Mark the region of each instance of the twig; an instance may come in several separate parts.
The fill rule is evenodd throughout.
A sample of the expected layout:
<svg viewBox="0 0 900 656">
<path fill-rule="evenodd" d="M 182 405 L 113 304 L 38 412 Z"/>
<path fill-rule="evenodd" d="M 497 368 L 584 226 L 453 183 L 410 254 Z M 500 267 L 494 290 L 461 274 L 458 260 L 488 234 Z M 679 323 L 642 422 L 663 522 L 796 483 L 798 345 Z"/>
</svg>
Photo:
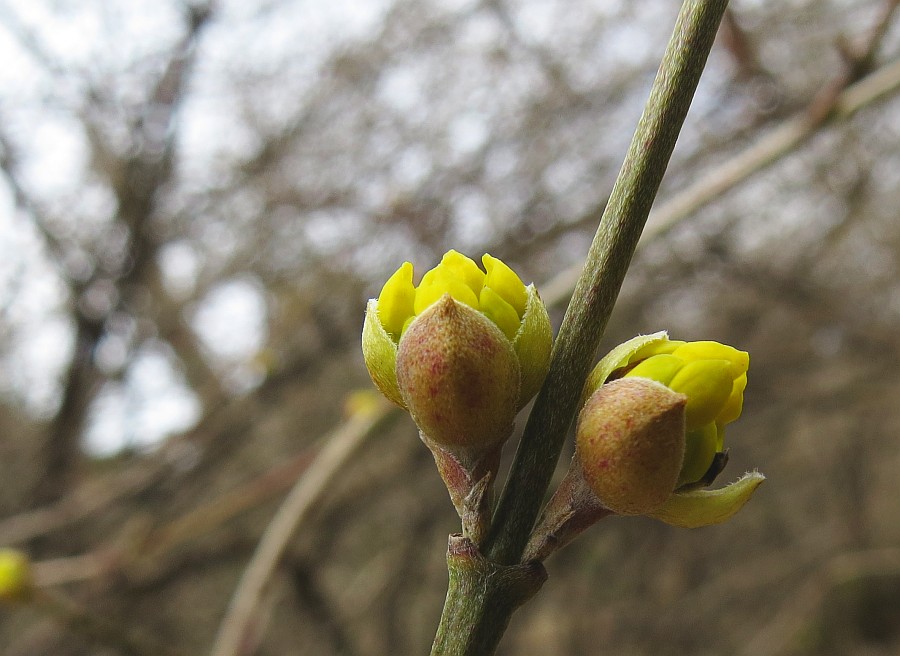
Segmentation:
<svg viewBox="0 0 900 656">
<path fill-rule="evenodd" d="M 833 120 L 849 118 L 857 109 L 876 100 L 896 88 L 900 81 L 891 75 L 892 64 L 885 67 L 874 84 L 860 82 L 850 90 L 847 86 L 860 80 L 869 68 L 900 0 L 889 0 L 873 26 L 863 46 L 853 59 L 847 61 L 843 69 L 800 113 L 738 156 L 713 171 L 669 200 L 657 211 L 652 213 L 642 240 L 657 238 L 665 234 L 677 223 L 723 193 L 793 150 Z"/>
<path fill-rule="evenodd" d="M 576 411 L 581 390 L 657 192 L 716 34 L 727 0 L 706 1 L 685 0 L 682 9 L 624 163 L 614 186 L 555 343 L 549 372 L 529 418 L 506 485 L 497 508 L 494 525 L 486 547 L 489 558 L 501 564 L 515 564 L 521 556 L 562 448 L 567 431 Z"/>
<path fill-rule="evenodd" d="M 211 501 L 190 510 L 153 532 L 147 539 L 147 550 L 141 557 L 144 567 L 159 569 L 153 563 L 178 547 L 214 530 L 239 514 L 255 507 L 290 488 L 301 477 L 315 457 L 312 449 L 305 450 L 288 461 L 271 468 L 255 478 L 220 495 Z"/>
<path fill-rule="evenodd" d="M 33 538 L 67 526 L 80 520 L 124 497 L 142 490 L 159 478 L 167 468 L 165 461 L 159 460 L 152 463 L 112 475 L 102 480 L 86 483 L 73 493 L 57 503 L 32 511 L 12 516 L 0 521 L 0 544 L 9 545 L 21 544 Z"/>
<path fill-rule="evenodd" d="M 32 569 L 35 585 L 42 588 L 46 588 L 97 577 L 109 571 L 108 558 L 101 552 L 93 551 L 89 553 L 73 556 L 40 561 L 32 563 Z"/>
<path fill-rule="evenodd" d="M 642 246 L 665 235 L 678 224 L 689 218 L 706 205 L 749 178 L 794 151 L 796 147 L 832 123 L 846 120 L 860 110 L 900 90 L 900 59 L 880 68 L 846 89 L 835 98 L 833 110 L 827 122 L 817 124 L 811 123 L 806 116 L 806 109 L 754 144 L 663 203 L 651 213 L 639 244 Z M 581 270 L 581 266 L 573 266 L 561 272 L 541 287 L 541 294 L 547 305 L 558 305 L 570 297 Z"/>
<path fill-rule="evenodd" d="M 278 510 L 266 529 L 248 566 L 239 582 L 220 627 L 211 654 L 215 656 L 239 656 L 254 622 L 255 612 L 259 599 L 278 565 L 289 541 L 310 511 L 323 495 L 334 476 L 369 436 L 387 420 L 398 415 L 386 401 L 370 413 L 355 416 L 324 438 L 325 445 L 303 477 L 299 479 Z"/>
<path fill-rule="evenodd" d="M 514 610 L 538 591 L 547 575 L 538 562 L 519 563 L 561 451 L 567 431 L 575 415 L 581 391 L 669 161 L 714 40 L 728 0 L 685 0 L 628 152 L 605 210 L 553 348 L 549 373 L 533 407 L 486 541 L 478 547 L 461 536 L 451 536 L 448 552 L 450 584 L 432 652 L 433 656 L 486 656 L 494 653 Z"/>
<path fill-rule="evenodd" d="M 65 625 L 72 631 L 96 643 L 117 648 L 120 652 L 129 656 L 187 656 L 184 652 L 169 647 L 132 628 L 91 612 L 66 596 L 40 588 L 36 588 L 31 599 L 32 604 Z"/>
</svg>

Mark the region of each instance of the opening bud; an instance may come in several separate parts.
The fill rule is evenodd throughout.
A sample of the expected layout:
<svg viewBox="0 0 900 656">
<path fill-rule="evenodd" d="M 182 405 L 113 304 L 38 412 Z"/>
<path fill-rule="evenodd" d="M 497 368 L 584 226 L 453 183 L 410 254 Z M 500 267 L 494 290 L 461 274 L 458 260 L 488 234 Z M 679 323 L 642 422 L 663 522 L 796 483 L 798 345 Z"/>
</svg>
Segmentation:
<svg viewBox="0 0 900 656">
<path fill-rule="evenodd" d="M 741 414 L 750 356 L 745 352 L 714 341 L 689 342 L 670 340 L 665 332 L 650 335 L 637 337 L 615 348 L 597 365 L 589 378 L 585 393 L 590 393 L 605 383 L 621 378 L 643 378 L 653 380 L 687 397 L 686 414 L 686 452 L 678 486 L 703 486 L 712 482 L 724 462 L 724 427 L 738 418 Z"/>
<path fill-rule="evenodd" d="M 363 351 L 367 367 L 374 382 L 384 395 L 400 406 L 407 407 L 397 384 L 396 367 L 397 352 L 411 326 L 446 294 L 457 303 L 477 312 L 494 325 L 511 345 L 519 367 L 519 378 L 516 410 L 520 409 L 535 395 L 547 373 L 552 342 L 552 334 L 548 313 L 533 284 L 526 287 L 519 277 L 502 261 L 486 253 L 482 258 L 483 270 L 471 259 L 451 249 L 446 253 L 438 266 L 425 273 L 417 287 L 415 283 L 412 263 L 405 262 L 386 282 L 378 298 L 369 300 L 363 332 Z"/>
<path fill-rule="evenodd" d="M 490 490 L 496 475 L 502 446 L 512 430 L 515 414 L 538 392 L 549 367 L 552 337 L 549 315 L 533 284 L 525 287 L 519 276 L 500 260 L 486 253 L 482 258 L 483 269 L 466 256 L 452 250 L 415 285 L 412 263 L 404 263 L 386 282 L 378 298 L 369 300 L 361 339 L 364 358 L 373 382 L 387 398 L 409 411 L 418 426 L 422 440 L 432 452 L 454 504 L 463 521 L 463 533 L 478 541 L 490 521 Z"/>
</svg>

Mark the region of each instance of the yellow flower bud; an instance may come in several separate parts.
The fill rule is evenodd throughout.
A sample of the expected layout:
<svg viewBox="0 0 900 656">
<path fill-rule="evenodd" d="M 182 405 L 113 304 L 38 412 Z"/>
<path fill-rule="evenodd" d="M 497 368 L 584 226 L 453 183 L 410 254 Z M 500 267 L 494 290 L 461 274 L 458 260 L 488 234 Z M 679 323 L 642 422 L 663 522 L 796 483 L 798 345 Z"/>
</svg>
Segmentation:
<svg viewBox="0 0 900 656">
<path fill-rule="evenodd" d="M 443 447 L 486 447 L 504 441 L 510 433 L 517 408 L 520 375 L 518 360 L 511 344 L 497 326 L 480 313 L 446 295 L 431 306 L 411 324 L 400 343 L 396 361 L 397 381 L 403 400 L 418 426 L 429 439 Z"/>
<path fill-rule="evenodd" d="M 675 490 L 682 465 L 685 447 L 684 421 L 686 397 L 654 381 L 638 377 L 612 381 L 594 392 L 580 413 L 576 433 L 577 454 L 580 461 L 584 480 L 605 507 L 619 514 L 630 515 L 646 514 L 662 506 Z"/>
<path fill-rule="evenodd" d="M 363 352 L 367 367 L 375 384 L 384 395 L 402 407 L 408 407 L 397 383 L 396 359 L 398 350 L 407 333 L 421 316 L 447 295 L 455 302 L 478 312 L 501 331 L 504 338 L 511 346 L 519 368 L 516 409 L 523 407 L 536 393 L 542 383 L 548 369 L 552 338 L 549 316 L 533 285 L 525 286 L 516 274 L 503 262 L 487 254 L 482 257 L 484 272 L 472 259 L 452 250 L 446 253 L 438 265 L 426 273 L 417 287 L 413 284 L 413 266 L 405 262 L 385 284 L 378 298 L 369 301 L 363 332 Z"/>
<path fill-rule="evenodd" d="M 644 379 L 655 381 L 686 397 L 682 438 L 684 458 L 676 482 L 677 488 L 662 505 L 646 514 L 676 526 L 695 527 L 725 521 L 744 505 L 764 478 L 759 474 L 747 475 L 735 484 L 713 491 L 695 489 L 710 483 L 726 460 L 724 453 L 724 427 L 741 415 L 750 357 L 746 352 L 712 341 L 687 342 L 670 340 L 665 332 L 655 334 L 636 337 L 618 346 L 602 359 L 590 374 L 583 394 L 586 398 L 619 382 Z M 671 436 L 661 437 L 660 441 L 667 443 Z"/>
<path fill-rule="evenodd" d="M 31 594 L 33 583 L 30 563 L 28 557 L 22 552 L 11 549 L 0 549 L 0 601 L 26 601 Z"/>
<path fill-rule="evenodd" d="M 613 358 L 604 358 L 589 379 L 589 385 L 602 385 L 605 380 L 620 376 L 651 379 L 687 396 L 686 417 L 686 454 L 678 484 L 690 484 L 701 481 L 713 462 L 716 453 L 723 449 L 724 425 L 738 418 L 741 412 L 749 359 L 747 353 L 713 341 L 684 342 L 669 340 L 663 332 L 627 342 L 612 352 Z"/>
</svg>

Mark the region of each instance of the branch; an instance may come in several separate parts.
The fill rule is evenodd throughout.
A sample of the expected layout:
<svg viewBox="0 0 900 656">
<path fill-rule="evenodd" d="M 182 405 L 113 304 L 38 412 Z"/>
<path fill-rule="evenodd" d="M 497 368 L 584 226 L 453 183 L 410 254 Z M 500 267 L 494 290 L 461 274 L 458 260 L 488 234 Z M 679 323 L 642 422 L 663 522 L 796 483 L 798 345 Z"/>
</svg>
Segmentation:
<svg viewBox="0 0 900 656">
<path fill-rule="evenodd" d="M 399 415 L 392 411 L 393 407 L 384 402 L 370 413 L 357 415 L 324 438 L 325 444 L 314 462 L 290 492 L 266 529 L 235 591 L 211 652 L 212 656 L 239 656 L 252 628 L 259 600 L 277 567 L 287 545 L 299 526 L 323 495 L 335 475 L 370 435 L 383 426 L 384 422 Z"/>
<path fill-rule="evenodd" d="M 605 210 L 553 348 L 549 373 L 536 401 L 522 437 L 487 539 L 479 548 L 463 536 L 451 536 L 448 550 L 449 588 L 431 656 L 488 656 L 494 653 L 514 611 L 539 590 L 547 575 L 539 562 L 520 563 L 527 542 L 575 412 L 590 367 L 678 137 L 726 7 L 728 0 L 685 0 L 644 111 Z"/>
<path fill-rule="evenodd" d="M 673 36 L 665 53 L 640 122 L 602 218 L 555 344 L 549 373 L 525 428 L 506 487 L 498 505 L 494 525 L 485 548 L 491 559 L 502 564 L 515 564 L 521 556 L 575 413 L 581 390 L 663 176 L 710 50 L 728 0 L 687 0 L 682 7 Z"/>
<path fill-rule="evenodd" d="M 808 107 L 786 122 L 669 199 L 651 213 L 639 243 L 640 246 L 662 237 L 683 221 L 692 217 L 702 208 L 760 171 L 780 160 L 828 125 L 848 119 L 860 110 L 896 92 L 900 87 L 900 59 L 880 68 L 844 90 L 834 99 L 834 108 L 827 121 L 815 124 L 807 119 Z M 570 297 L 581 270 L 580 266 L 574 266 L 561 272 L 540 287 L 543 300 L 550 306 L 560 304 Z"/>
</svg>

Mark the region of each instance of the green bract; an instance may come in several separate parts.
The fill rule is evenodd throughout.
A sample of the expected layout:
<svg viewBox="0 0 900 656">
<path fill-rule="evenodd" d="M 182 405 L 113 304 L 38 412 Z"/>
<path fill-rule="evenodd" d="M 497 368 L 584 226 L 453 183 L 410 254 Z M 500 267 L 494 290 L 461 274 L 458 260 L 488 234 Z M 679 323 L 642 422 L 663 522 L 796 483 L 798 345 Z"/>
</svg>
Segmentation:
<svg viewBox="0 0 900 656">
<path fill-rule="evenodd" d="M 410 411 L 422 431 L 439 443 L 466 444 L 496 440 L 500 432 L 507 431 L 515 415 L 538 391 L 548 369 L 552 337 L 549 315 L 533 284 L 526 287 L 515 273 L 500 260 L 487 254 L 482 257 L 483 270 L 471 259 L 451 249 L 444 256 L 439 265 L 424 274 L 418 286 L 413 283 L 413 266 L 407 261 L 387 280 L 378 298 L 368 302 L 362 342 L 365 361 L 373 381 L 386 397 Z"/>
</svg>

